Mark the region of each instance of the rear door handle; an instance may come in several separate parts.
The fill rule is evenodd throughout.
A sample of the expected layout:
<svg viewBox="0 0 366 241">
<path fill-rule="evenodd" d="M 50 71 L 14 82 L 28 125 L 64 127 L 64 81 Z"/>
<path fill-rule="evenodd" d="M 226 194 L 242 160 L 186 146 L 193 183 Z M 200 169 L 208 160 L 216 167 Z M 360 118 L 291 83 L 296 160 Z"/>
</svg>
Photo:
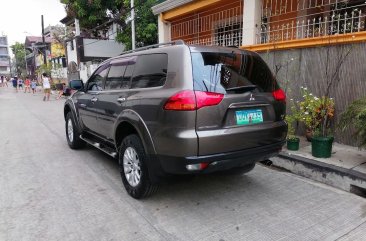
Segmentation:
<svg viewBox="0 0 366 241">
<path fill-rule="evenodd" d="M 119 97 L 117 100 L 117 102 L 121 103 L 125 101 L 127 99 L 123 97 Z"/>
<path fill-rule="evenodd" d="M 92 104 L 93 102 L 94 104 L 97 100 L 98 102 L 98 98 L 94 97 L 91 99 Z"/>
<path fill-rule="evenodd" d="M 85 108 L 86 106 L 86 104 L 79 104 L 80 107 Z"/>
</svg>

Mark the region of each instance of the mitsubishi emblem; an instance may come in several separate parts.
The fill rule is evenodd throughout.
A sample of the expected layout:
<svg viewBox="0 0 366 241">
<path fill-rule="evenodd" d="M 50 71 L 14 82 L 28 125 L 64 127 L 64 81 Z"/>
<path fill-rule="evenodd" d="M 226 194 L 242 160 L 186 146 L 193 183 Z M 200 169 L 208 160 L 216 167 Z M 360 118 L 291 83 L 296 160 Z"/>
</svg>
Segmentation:
<svg viewBox="0 0 366 241">
<path fill-rule="evenodd" d="M 249 100 L 250 101 L 255 101 L 255 99 L 253 95 L 254 94 L 251 94 Z"/>
</svg>

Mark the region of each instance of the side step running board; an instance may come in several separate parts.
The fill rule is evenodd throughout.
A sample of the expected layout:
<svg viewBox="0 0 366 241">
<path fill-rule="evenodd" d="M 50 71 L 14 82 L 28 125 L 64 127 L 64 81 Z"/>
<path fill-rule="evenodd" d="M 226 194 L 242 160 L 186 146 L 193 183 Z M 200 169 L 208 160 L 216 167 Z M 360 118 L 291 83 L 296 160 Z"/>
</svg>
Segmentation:
<svg viewBox="0 0 366 241">
<path fill-rule="evenodd" d="M 117 156 L 117 154 L 114 149 L 111 148 L 103 145 L 100 143 L 96 142 L 92 140 L 82 136 L 83 135 L 80 135 L 80 139 L 81 139 L 87 143 L 93 146 L 107 154 L 114 158 L 118 157 Z"/>
</svg>

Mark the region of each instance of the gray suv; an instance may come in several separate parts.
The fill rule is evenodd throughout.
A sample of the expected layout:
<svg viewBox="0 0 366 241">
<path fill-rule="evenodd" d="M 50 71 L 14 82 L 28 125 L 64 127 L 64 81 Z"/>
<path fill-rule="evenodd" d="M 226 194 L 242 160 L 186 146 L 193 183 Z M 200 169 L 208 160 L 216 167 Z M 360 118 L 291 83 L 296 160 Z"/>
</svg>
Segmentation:
<svg viewBox="0 0 366 241">
<path fill-rule="evenodd" d="M 123 183 L 129 195 L 137 199 L 146 197 L 156 190 L 160 177 L 173 174 L 195 174 L 216 172 L 237 173 L 244 173 L 253 169 L 256 162 L 264 160 L 277 154 L 283 146 L 287 131 L 287 125 L 284 119 L 286 107 L 285 101 L 286 97 L 265 62 L 255 53 L 232 48 L 185 45 L 183 41 L 169 43 L 151 46 L 124 53 L 120 56 L 106 60 L 97 69 L 84 85 L 80 80 L 71 81 L 70 86 L 78 90 L 65 103 L 64 112 L 67 142 L 72 149 L 80 148 L 87 143 L 118 159 Z"/>
</svg>

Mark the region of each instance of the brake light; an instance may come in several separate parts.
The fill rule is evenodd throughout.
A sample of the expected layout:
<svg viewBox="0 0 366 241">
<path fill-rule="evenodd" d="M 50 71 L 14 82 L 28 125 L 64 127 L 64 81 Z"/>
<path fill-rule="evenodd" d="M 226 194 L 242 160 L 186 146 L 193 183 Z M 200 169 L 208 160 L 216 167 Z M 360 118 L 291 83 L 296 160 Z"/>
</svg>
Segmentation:
<svg viewBox="0 0 366 241">
<path fill-rule="evenodd" d="M 278 89 L 274 91 L 273 90 L 272 94 L 275 100 L 280 101 L 284 101 L 286 100 L 286 96 L 285 92 L 281 89 Z"/>
<path fill-rule="evenodd" d="M 221 102 L 224 96 L 225 95 L 217 93 L 209 92 L 197 91 L 187 90 L 179 92 L 174 95 L 168 99 L 164 106 L 165 110 L 188 111 L 196 110 L 203 107 L 217 105 Z"/>
</svg>

